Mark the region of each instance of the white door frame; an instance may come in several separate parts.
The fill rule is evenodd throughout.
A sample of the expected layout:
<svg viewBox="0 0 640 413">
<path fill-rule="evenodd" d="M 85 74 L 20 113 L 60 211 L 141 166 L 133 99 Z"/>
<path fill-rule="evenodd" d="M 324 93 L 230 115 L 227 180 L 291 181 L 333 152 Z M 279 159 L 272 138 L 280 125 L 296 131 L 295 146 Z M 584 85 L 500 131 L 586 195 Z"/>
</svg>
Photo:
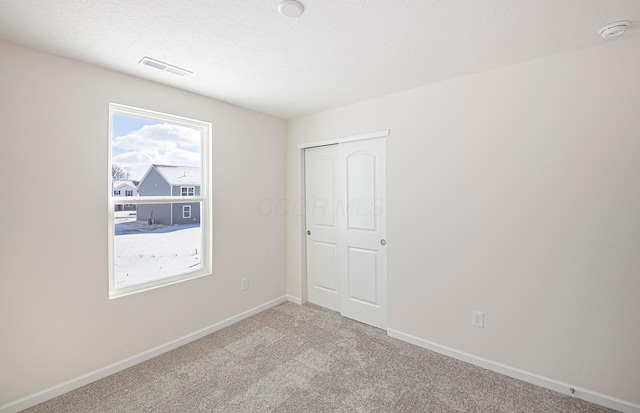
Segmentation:
<svg viewBox="0 0 640 413">
<path fill-rule="evenodd" d="M 300 234 L 301 246 L 301 264 L 302 268 L 301 297 L 301 303 L 308 302 L 307 291 L 307 264 L 306 259 L 307 255 L 306 244 L 306 202 L 303 201 L 306 199 L 305 176 L 305 162 L 304 149 L 342 143 L 378 138 L 387 137 L 390 135 L 390 129 L 385 129 L 377 131 L 342 137 L 326 140 L 298 144 L 300 164 L 301 166 L 301 198 L 302 202 L 301 215 L 301 230 Z"/>
</svg>

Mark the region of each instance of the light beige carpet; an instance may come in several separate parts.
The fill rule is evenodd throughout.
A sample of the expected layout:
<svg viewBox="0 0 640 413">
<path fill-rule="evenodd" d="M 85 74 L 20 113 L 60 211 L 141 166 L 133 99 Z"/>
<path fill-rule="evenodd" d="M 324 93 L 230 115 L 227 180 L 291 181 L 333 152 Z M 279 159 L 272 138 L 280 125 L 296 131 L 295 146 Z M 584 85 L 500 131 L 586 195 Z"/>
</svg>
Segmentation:
<svg viewBox="0 0 640 413">
<path fill-rule="evenodd" d="M 29 409 L 28 412 L 344 412 L 413 412 L 561 412 L 565 413 L 613 412 L 607 409 L 517 380 L 390 338 L 383 331 L 342 317 L 337 313 L 314 306 L 285 303 L 153 359 Z"/>
</svg>

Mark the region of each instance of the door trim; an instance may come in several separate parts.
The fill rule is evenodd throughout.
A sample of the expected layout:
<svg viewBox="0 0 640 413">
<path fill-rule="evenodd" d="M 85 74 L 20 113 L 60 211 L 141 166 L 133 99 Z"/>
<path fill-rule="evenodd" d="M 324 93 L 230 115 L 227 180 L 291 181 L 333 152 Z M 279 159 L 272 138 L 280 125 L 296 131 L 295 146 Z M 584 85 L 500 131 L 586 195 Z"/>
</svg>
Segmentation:
<svg viewBox="0 0 640 413">
<path fill-rule="evenodd" d="M 317 141 L 306 143 L 302 143 L 297 145 L 298 149 L 305 150 L 303 149 L 309 148 L 329 145 L 349 142 L 368 139 L 379 138 L 384 137 L 388 137 L 390 133 L 390 129 L 385 129 L 383 130 L 377 131 L 354 135 L 352 135 L 321 141 Z M 304 177 L 304 169 L 303 171 L 303 179 Z"/>
</svg>

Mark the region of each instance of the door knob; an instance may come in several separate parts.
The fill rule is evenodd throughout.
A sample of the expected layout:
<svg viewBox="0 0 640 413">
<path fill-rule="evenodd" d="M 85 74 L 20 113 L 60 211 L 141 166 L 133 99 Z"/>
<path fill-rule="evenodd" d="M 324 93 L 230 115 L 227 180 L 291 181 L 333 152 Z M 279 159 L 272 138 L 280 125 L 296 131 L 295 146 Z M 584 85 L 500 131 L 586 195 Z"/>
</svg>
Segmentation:
<svg viewBox="0 0 640 413">
<path fill-rule="evenodd" d="M 307 235 L 311 235 L 311 231 L 309 230 L 307 230 Z"/>
<path fill-rule="evenodd" d="M 381 239 L 380 244 L 384 246 L 385 246 L 387 242 L 386 241 L 385 239 Z"/>
</svg>

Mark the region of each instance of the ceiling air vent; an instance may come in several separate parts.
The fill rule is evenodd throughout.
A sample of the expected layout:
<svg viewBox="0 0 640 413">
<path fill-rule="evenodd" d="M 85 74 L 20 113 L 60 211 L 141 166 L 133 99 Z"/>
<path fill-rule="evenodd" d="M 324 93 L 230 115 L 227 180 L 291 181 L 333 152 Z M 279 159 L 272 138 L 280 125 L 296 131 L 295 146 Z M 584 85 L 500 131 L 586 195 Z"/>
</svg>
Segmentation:
<svg viewBox="0 0 640 413">
<path fill-rule="evenodd" d="M 180 76 L 185 76 L 193 72 L 162 62 L 157 60 L 146 56 L 139 61 L 140 65 L 141 64 L 157 69 L 174 74 Z"/>
</svg>

